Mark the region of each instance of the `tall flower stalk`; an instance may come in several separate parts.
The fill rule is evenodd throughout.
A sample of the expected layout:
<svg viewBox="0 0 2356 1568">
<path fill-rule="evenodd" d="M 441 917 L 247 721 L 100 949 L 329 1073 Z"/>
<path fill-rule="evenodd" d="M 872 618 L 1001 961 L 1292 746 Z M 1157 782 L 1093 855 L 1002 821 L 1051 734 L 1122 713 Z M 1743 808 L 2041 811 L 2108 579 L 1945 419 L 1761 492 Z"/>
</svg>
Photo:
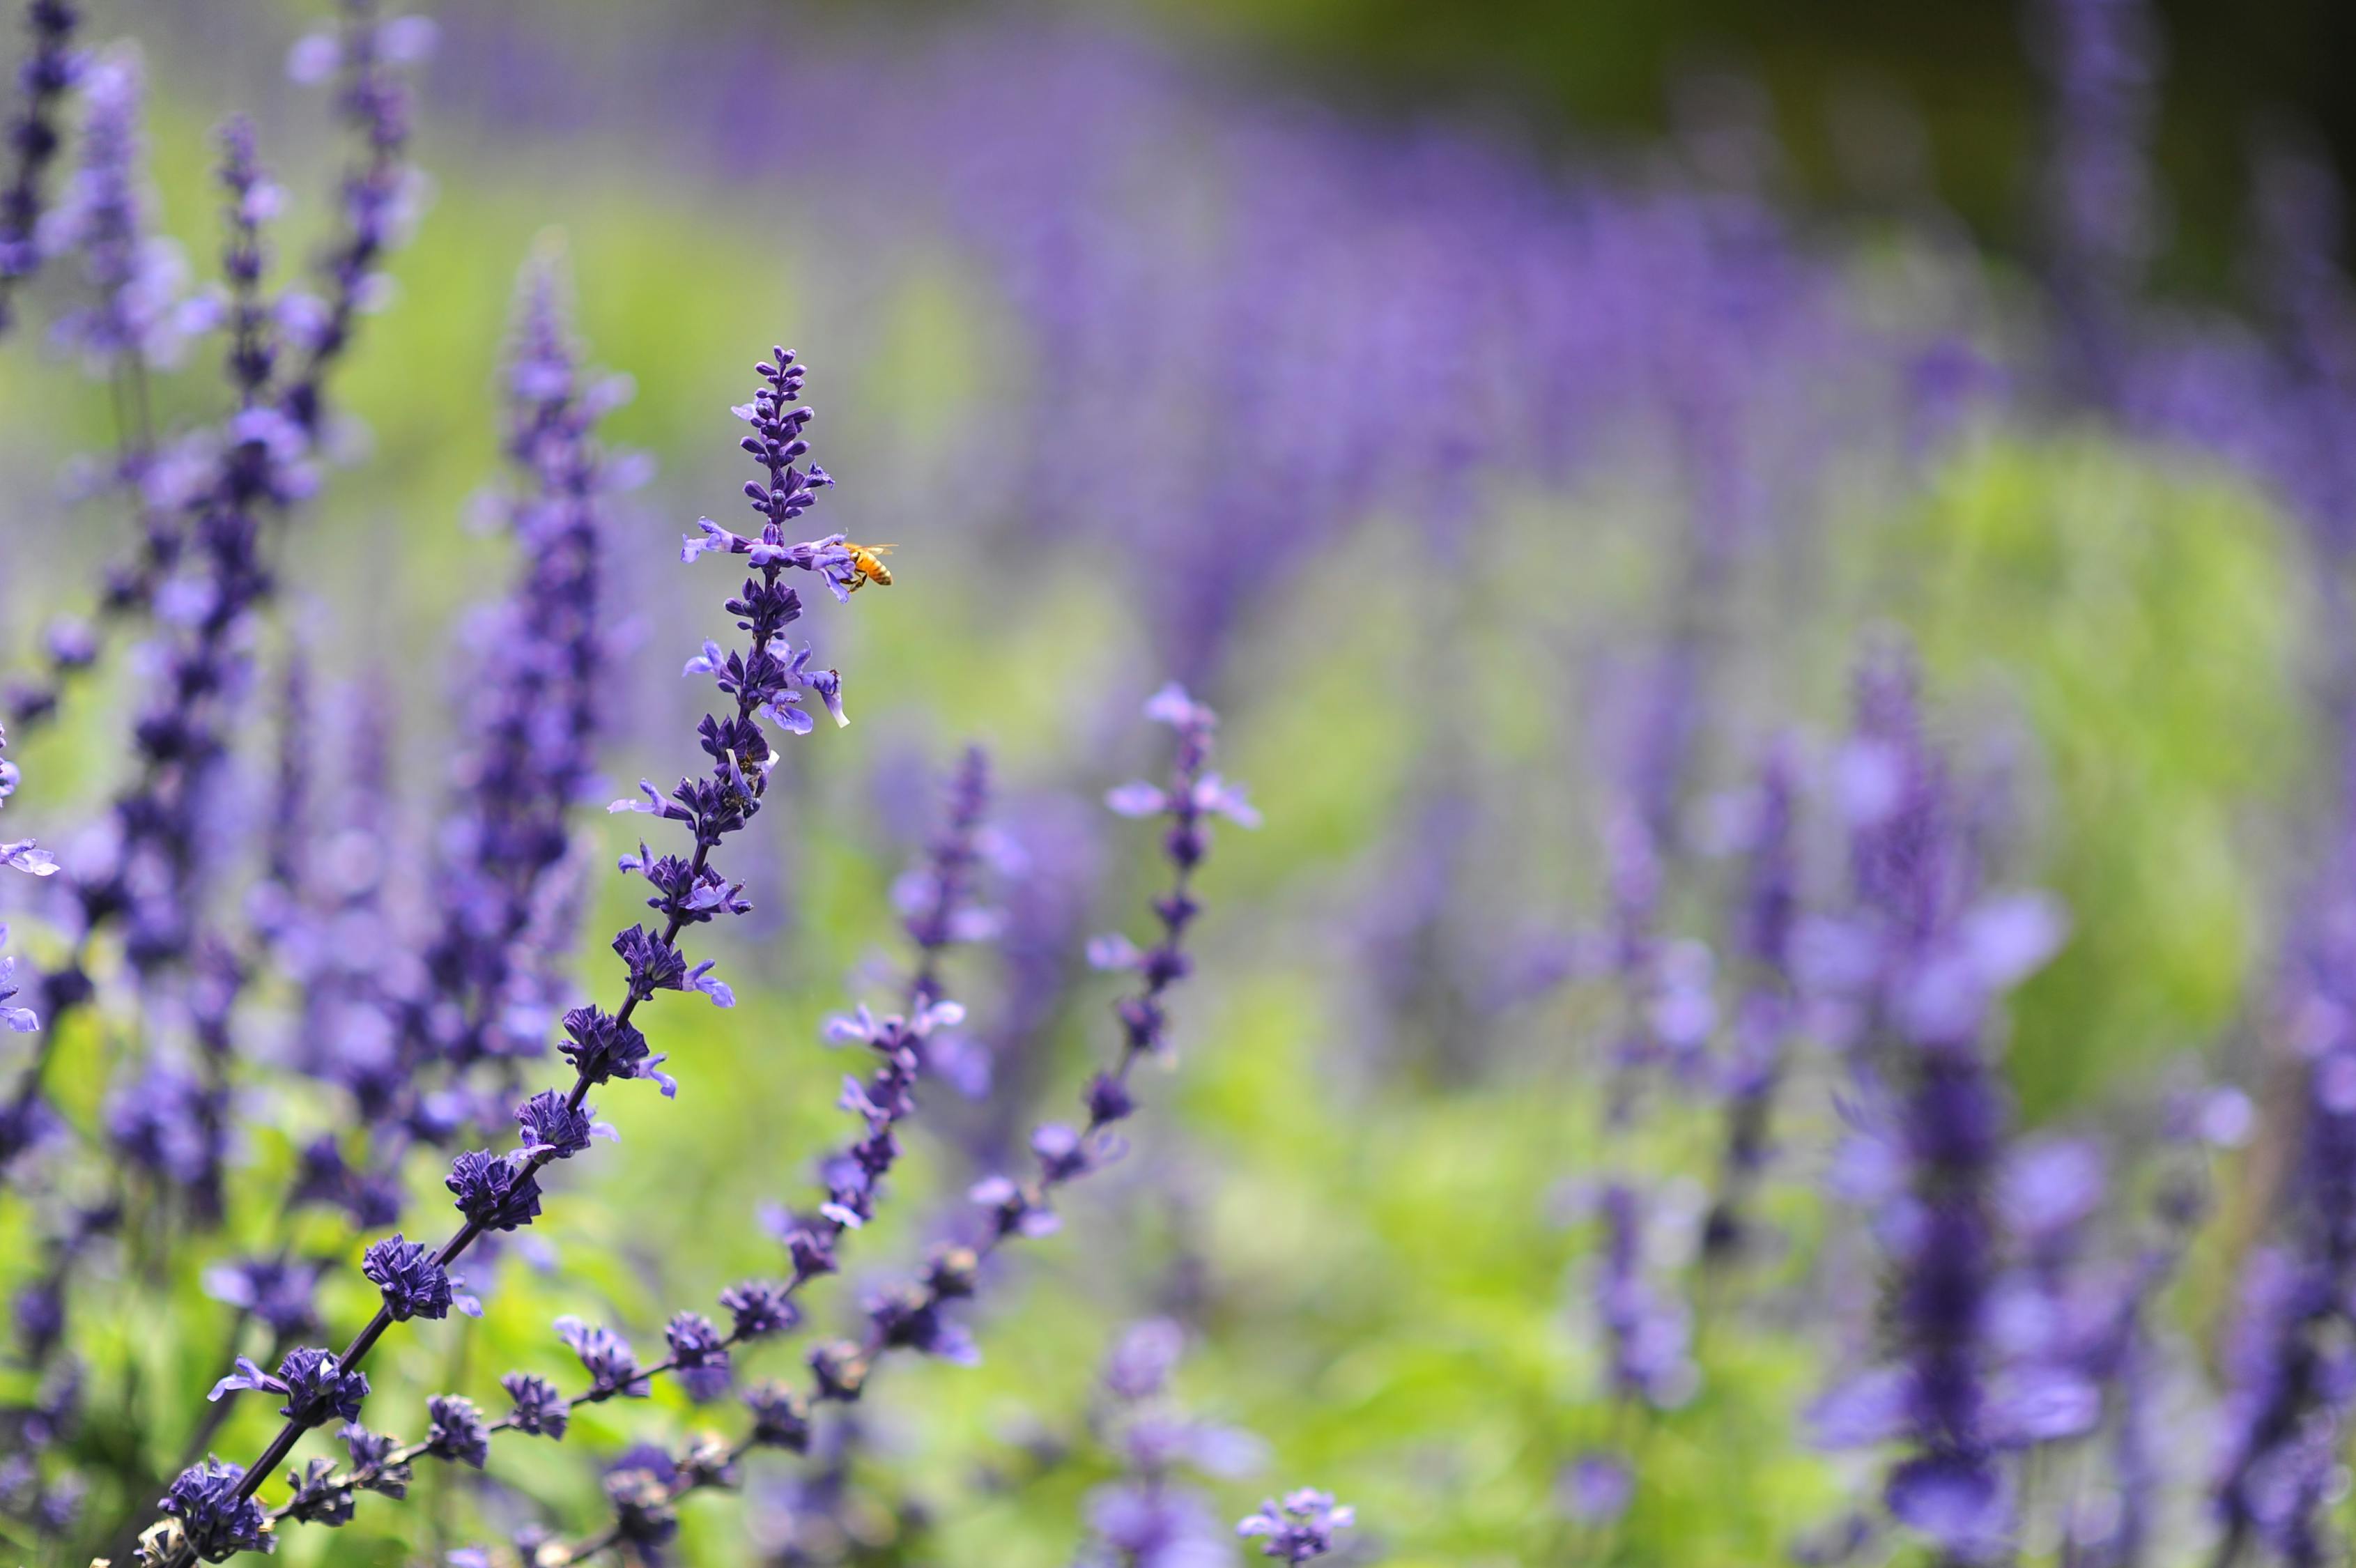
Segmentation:
<svg viewBox="0 0 2356 1568">
<path fill-rule="evenodd" d="M 722 1006 L 734 1000 L 708 959 L 691 963 L 678 943 L 685 929 L 750 908 L 712 862 L 713 853 L 759 811 L 776 757 L 764 726 L 802 735 L 812 727 L 804 694 L 815 694 L 841 723 L 841 682 L 835 671 L 811 669 L 809 649 L 793 649 L 785 633 L 802 614 L 798 592 L 781 579 L 788 569 L 818 574 L 847 600 L 852 567 L 840 536 L 788 544 L 786 531 L 832 481 L 806 457 L 809 411 L 799 403 L 804 371 L 783 349 L 756 368 L 763 386 L 737 413 L 754 429 L 744 444 L 764 468 L 766 481 L 745 486 L 761 527 L 748 538 L 705 520 L 682 553 L 688 562 L 709 551 L 749 556 L 753 570 L 725 606 L 744 635 L 743 647 L 724 652 L 712 640 L 686 671 L 712 677 L 732 711 L 705 716 L 697 729 L 711 771 L 681 780 L 668 795 L 643 784 L 644 801 L 615 804 L 684 825 L 693 843 L 689 856 L 641 854 L 622 864 L 649 885 L 659 928 L 634 923 L 613 940 L 626 980 L 621 1002 L 610 1014 L 591 1004 L 565 1015 L 563 1052 L 576 1072 L 570 1090 L 547 1091 L 519 1107 L 523 1146 L 502 1155 L 486 1149 L 459 1154 L 446 1181 L 464 1222 L 440 1247 L 423 1251 L 393 1238 L 384 1263 L 383 1305 L 340 1352 L 298 1348 L 273 1375 L 249 1366 L 214 1390 L 262 1389 L 284 1397 L 284 1425 L 252 1466 L 203 1462 L 177 1479 L 163 1506 L 173 1520 L 150 1533 L 145 1549 L 156 1563 L 215 1561 L 263 1545 L 267 1518 L 253 1494 L 309 1430 L 336 1418 L 351 1423 L 369 1390 L 359 1366 L 393 1324 L 414 1316 L 438 1316 L 456 1298 L 448 1272 L 482 1236 L 528 1227 L 541 1211 L 540 1172 L 586 1148 L 596 1125 L 584 1102 L 594 1086 L 617 1079 L 654 1079 L 669 1097 L 677 1089 L 633 1018 L 658 991 L 699 991 Z"/>
</svg>

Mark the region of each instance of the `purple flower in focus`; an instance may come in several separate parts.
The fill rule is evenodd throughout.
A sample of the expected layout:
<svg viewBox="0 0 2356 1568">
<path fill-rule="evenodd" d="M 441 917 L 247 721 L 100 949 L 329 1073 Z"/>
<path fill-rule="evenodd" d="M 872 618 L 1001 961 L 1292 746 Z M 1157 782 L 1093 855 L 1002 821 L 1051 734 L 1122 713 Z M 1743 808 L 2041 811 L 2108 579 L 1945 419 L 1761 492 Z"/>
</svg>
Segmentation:
<svg viewBox="0 0 2356 1568">
<path fill-rule="evenodd" d="M 503 1231 L 528 1226 L 540 1212 L 541 1191 L 528 1156 L 516 1154 L 501 1155 L 487 1151 L 470 1151 L 457 1155 L 444 1185 L 455 1197 L 455 1206 L 471 1226 L 484 1230 Z"/>
<path fill-rule="evenodd" d="M 364 1254 L 362 1273 L 380 1288 L 385 1309 L 395 1322 L 418 1317 L 439 1320 L 454 1306 L 468 1316 L 481 1316 L 481 1304 L 474 1297 L 453 1290 L 465 1282 L 449 1274 L 429 1245 L 408 1241 L 398 1233 L 371 1244 Z"/>
<path fill-rule="evenodd" d="M 246 1474 L 242 1466 L 208 1459 L 178 1475 L 157 1507 L 176 1520 L 190 1551 L 206 1562 L 220 1563 L 243 1551 L 273 1551 L 275 1541 L 264 1530 L 265 1518 L 261 1506 L 239 1491 Z"/>
<path fill-rule="evenodd" d="M 217 1382 L 208 1398 L 216 1402 L 231 1391 L 270 1391 L 286 1400 L 279 1413 L 301 1426 L 318 1426 L 332 1419 L 356 1421 L 369 1384 L 364 1372 L 344 1372 L 336 1355 L 321 1348 L 299 1348 L 286 1354 L 275 1376 L 264 1372 L 248 1358 L 237 1359 L 237 1371 Z"/>
<path fill-rule="evenodd" d="M 618 1135 L 609 1124 L 594 1120 L 594 1110 L 571 1106 L 563 1091 L 551 1089 L 533 1095 L 517 1107 L 515 1114 L 522 1132 L 522 1152 L 530 1155 L 562 1159 L 585 1149 L 594 1135 L 618 1141 Z"/>
</svg>

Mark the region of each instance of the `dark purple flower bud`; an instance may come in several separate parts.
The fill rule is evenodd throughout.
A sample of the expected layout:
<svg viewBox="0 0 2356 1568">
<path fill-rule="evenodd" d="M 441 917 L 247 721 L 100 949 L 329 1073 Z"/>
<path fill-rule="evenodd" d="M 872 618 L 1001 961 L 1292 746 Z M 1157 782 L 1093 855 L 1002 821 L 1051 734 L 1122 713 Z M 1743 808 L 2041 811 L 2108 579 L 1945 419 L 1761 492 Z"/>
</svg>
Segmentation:
<svg viewBox="0 0 2356 1568">
<path fill-rule="evenodd" d="M 851 1403 L 860 1397 L 871 1363 L 860 1346 L 849 1340 L 835 1340 L 818 1345 L 809 1351 L 808 1359 L 821 1399 Z"/>
<path fill-rule="evenodd" d="M 514 1401 L 509 1418 L 514 1429 L 533 1435 L 543 1435 L 561 1441 L 569 1422 L 569 1403 L 553 1385 L 539 1376 L 512 1371 L 501 1378 L 501 1385 Z"/>
<path fill-rule="evenodd" d="M 659 1551 L 676 1536 L 679 1521 L 672 1490 L 678 1480 L 677 1467 L 659 1449 L 638 1448 L 626 1452 L 605 1476 L 605 1489 L 616 1513 L 615 1536 L 634 1548 L 640 1561 L 662 1561 Z"/>
<path fill-rule="evenodd" d="M 287 1516 L 300 1522 L 315 1523 L 332 1528 L 349 1522 L 355 1512 L 355 1494 L 350 1485 L 335 1483 L 336 1466 L 331 1459 L 313 1458 L 301 1472 L 290 1470 L 286 1477 L 291 1494 L 286 1504 Z"/>
<path fill-rule="evenodd" d="M 719 1396 L 730 1383 L 730 1356 L 720 1333 L 708 1318 L 698 1313 L 683 1312 L 676 1314 L 666 1327 L 666 1337 L 683 1384 L 691 1397 L 701 1402 Z"/>
<path fill-rule="evenodd" d="M 795 1453 L 807 1452 L 810 1436 L 809 1407 L 800 1394 L 780 1382 L 770 1380 L 756 1384 L 745 1391 L 743 1399 L 754 1421 L 751 1441 L 757 1446 L 780 1447 Z"/>
<path fill-rule="evenodd" d="M 656 1069 L 666 1057 L 651 1054 L 644 1036 L 633 1025 L 616 1019 L 593 1004 L 575 1008 L 566 1014 L 562 1023 L 569 1040 L 560 1048 L 580 1074 L 593 1084 L 618 1079 L 649 1079 L 659 1083 L 667 1098 L 676 1095 L 676 1080 Z"/>
<path fill-rule="evenodd" d="M 980 1256 L 972 1248 L 958 1245 L 943 1245 L 934 1249 L 928 1256 L 925 1278 L 926 1287 L 936 1297 L 944 1301 L 969 1297 L 973 1294 L 979 1276 Z"/>
<path fill-rule="evenodd" d="M 540 1211 L 541 1188 L 520 1155 L 503 1155 L 486 1151 L 470 1151 L 457 1155 L 444 1186 L 455 1195 L 455 1207 L 472 1225 L 486 1230 L 505 1231 L 529 1225 Z"/>
<path fill-rule="evenodd" d="M 868 1311 L 878 1342 L 887 1348 L 904 1348 L 961 1364 L 978 1364 L 980 1357 L 969 1332 L 943 1316 L 941 1303 L 927 1288 L 902 1285 L 884 1293 L 869 1303 Z"/>
<path fill-rule="evenodd" d="M 518 1106 L 515 1114 L 521 1129 L 523 1153 L 565 1159 L 585 1148 L 593 1136 L 601 1136 L 618 1141 L 618 1136 L 608 1124 L 594 1121 L 594 1110 L 572 1108 L 564 1092 L 552 1089 L 537 1093 Z"/>
<path fill-rule="evenodd" d="M 791 1300 L 788 1287 L 765 1281 L 746 1281 L 723 1290 L 718 1301 L 733 1316 L 733 1337 L 740 1340 L 753 1339 L 789 1330 L 800 1321 L 800 1312 Z"/>
<path fill-rule="evenodd" d="M 1238 1522 L 1236 1532 L 1242 1538 L 1260 1537 L 1262 1554 L 1295 1565 L 1325 1555 L 1333 1550 L 1334 1533 L 1355 1523 L 1355 1509 L 1336 1504 L 1331 1494 L 1305 1488 L 1287 1495 L 1281 1501 L 1269 1500 L 1258 1512 Z"/>
<path fill-rule="evenodd" d="M 392 1455 L 402 1446 L 394 1435 L 373 1433 L 355 1423 L 342 1427 L 337 1434 L 346 1445 L 356 1486 L 399 1499 L 404 1498 L 413 1473 L 411 1464 L 394 1461 Z"/>
<path fill-rule="evenodd" d="M 658 989 L 683 989 L 687 968 L 686 961 L 675 946 L 665 943 L 641 925 L 634 925 L 617 935 L 612 944 L 615 951 L 622 958 L 628 974 L 631 994 L 649 995 Z"/>
<path fill-rule="evenodd" d="M 396 1322 L 416 1317 L 443 1319 L 454 1305 L 468 1316 L 481 1316 L 480 1303 L 473 1296 L 455 1293 L 453 1286 L 463 1283 L 449 1274 L 434 1250 L 424 1244 L 409 1242 L 399 1233 L 370 1245 L 364 1254 L 363 1273 L 380 1287 L 387 1311 Z"/>
<path fill-rule="evenodd" d="M 1084 1102 L 1088 1112 L 1091 1129 L 1102 1127 L 1124 1120 L 1134 1112 L 1135 1101 L 1124 1080 L 1112 1073 L 1099 1072 L 1091 1079 L 1084 1095 Z"/>
<path fill-rule="evenodd" d="M 222 1563 L 242 1551 L 270 1552 L 275 1541 L 264 1531 L 265 1517 L 260 1504 L 238 1493 L 246 1473 L 242 1466 L 209 1458 L 177 1476 L 158 1505 L 162 1511 L 177 1520 L 188 1548 L 206 1563 Z"/>
<path fill-rule="evenodd" d="M 1062 1183 L 1085 1173 L 1089 1165 L 1085 1139 L 1077 1131 L 1064 1123 L 1048 1122 L 1034 1128 L 1031 1140 L 1032 1148 L 1040 1164 L 1043 1181 L 1049 1186 Z"/>
<path fill-rule="evenodd" d="M 275 1376 L 262 1372 L 249 1358 L 238 1358 L 236 1372 L 218 1381 L 208 1398 L 217 1401 L 227 1392 L 242 1390 L 275 1392 L 286 1399 L 279 1413 L 304 1426 L 318 1426 L 336 1417 L 349 1423 L 357 1418 L 369 1384 L 364 1372 L 344 1372 L 335 1354 L 321 1348 L 299 1348 L 286 1354 Z"/>
<path fill-rule="evenodd" d="M 488 1456 L 489 1435 L 483 1418 L 471 1401 L 454 1395 L 434 1395 L 428 1399 L 429 1426 L 424 1452 L 434 1457 L 483 1468 Z"/>
<path fill-rule="evenodd" d="M 603 1326 L 590 1325 L 574 1316 L 558 1317 L 554 1326 L 562 1340 L 577 1354 L 597 1391 L 615 1391 L 628 1398 L 645 1398 L 650 1391 L 649 1380 L 641 1373 L 630 1344 Z"/>
</svg>

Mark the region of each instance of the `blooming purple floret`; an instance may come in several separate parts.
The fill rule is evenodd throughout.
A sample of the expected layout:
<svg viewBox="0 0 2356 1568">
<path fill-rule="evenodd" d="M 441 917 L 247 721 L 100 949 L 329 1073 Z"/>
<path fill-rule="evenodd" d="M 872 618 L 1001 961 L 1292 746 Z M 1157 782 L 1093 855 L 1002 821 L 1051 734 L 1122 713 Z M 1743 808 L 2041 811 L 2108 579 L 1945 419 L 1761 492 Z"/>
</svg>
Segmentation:
<svg viewBox="0 0 2356 1568">
<path fill-rule="evenodd" d="M 726 1288 L 720 1294 L 719 1304 L 733 1316 L 732 1337 L 739 1340 L 755 1339 L 792 1329 L 800 1320 L 800 1310 L 791 1302 L 789 1287 L 767 1281 L 747 1281 Z"/>
<path fill-rule="evenodd" d="M 672 1317 L 666 1328 L 666 1338 L 683 1387 L 699 1403 L 716 1398 L 731 1385 L 731 1361 L 725 1340 L 712 1323 L 704 1315 L 682 1311 Z"/>
<path fill-rule="evenodd" d="M 569 1010 L 562 1020 L 567 1040 L 559 1047 L 584 1080 L 592 1085 L 614 1079 L 645 1079 L 657 1082 L 666 1098 L 676 1096 L 676 1080 L 658 1069 L 668 1057 L 651 1053 L 643 1034 L 627 1021 L 607 1014 L 593 1004 Z"/>
<path fill-rule="evenodd" d="M 455 1206 L 471 1226 L 483 1230 L 505 1231 L 527 1226 L 539 1215 L 541 1192 L 530 1158 L 519 1154 L 500 1155 L 486 1151 L 472 1151 L 457 1155 L 444 1185 L 455 1197 Z"/>
<path fill-rule="evenodd" d="M 178 1521 L 188 1548 L 205 1562 L 220 1563 L 241 1552 L 274 1550 L 275 1540 L 264 1530 L 265 1517 L 260 1505 L 239 1491 L 246 1474 L 242 1466 L 209 1458 L 178 1476 L 157 1506 Z"/>
<path fill-rule="evenodd" d="M 594 1110 L 572 1106 L 562 1091 L 552 1089 L 534 1095 L 517 1107 L 516 1117 L 521 1130 L 523 1151 L 529 1155 L 564 1159 L 586 1148 L 593 1135 L 617 1140 L 618 1136 L 610 1125 L 595 1121 Z"/>
<path fill-rule="evenodd" d="M 333 1460 L 314 1457 L 299 1471 L 290 1469 L 285 1477 L 291 1493 L 284 1507 L 285 1516 L 300 1522 L 316 1523 L 327 1528 L 337 1528 L 350 1521 L 356 1512 L 356 1495 L 353 1486 L 338 1477 Z"/>
<path fill-rule="evenodd" d="M 275 1376 L 264 1372 L 248 1358 L 237 1358 L 237 1371 L 217 1382 L 208 1398 L 214 1401 L 233 1391 L 268 1391 L 282 1395 L 285 1402 L 279 1412 L 294 1423 L 307 1427 L 322 1425 L 331 1419 L 356 1421 L 369 1387 L 365 1373 L 343 1370 L 336 1354 L 320 1348 L 299 1348 L 286 1354 Z"/>
<path fill-rule="evenodd" d="M 1237 1523 L 1237 1536 L 1261 1538 L 1261 1552 L 1268 1557 L 1290 1563 L 1305 1563 L 1332 1552 L 1336 1532 L 1355 1523 L 1355 1509 L 1337 1504 L 1331 1494 L 1304 1487 L 1287 1495 L 1280 1503 L 1273 1499 L 1264 1503 L 1260 1510 Z"/>
<path fill-rule="evenodd" d="M 433 1248 L 422 1243 L 411 1242 L 398 1233 L 369 1245 L 363 1258 L 363 1273 L 380 1287 L 387 1312 L 394 1321 L 444 1318 L 454 1305 L 466 1316 L 481 1316 L 481 1304 L 474 1297 L 453 1290 L 464 1282 L 450 1275 Z"/>
<path fill-rule="evenodd" d="M 423 1452 L 433 1456 L 482 1469 L 488 1456 L 489 1434 L 481 1414 L 470 1400 L 453 1395 L 434 1395 L 428 1399 L 429 1428 Z"/>
<path fill-rule="evenodd" d="M 743 1398 L 755 1424 L 750 1436 L 753 1444 L 799 1453 L 808 1450 L 810 1434 L 810 1417 L 808 1403 L 797 1391 L 777 1381 L 764 1381 L 746 1390 Z"/>
<path fill-rule="evenodd" d="M 603 1326 L 590 1325 L 574 1316 L 559 1316 L 554 1326 L 562 1341 L 573 1350 L 591 1377 L 594 1390 L 601 1393 L 615 1393 L 632 1398 L 645 1398 L 651 1392 L 649 1380 L 640 1370 L 633 1350 L 627 1342 Z"/>
<path fill-rule="evenodd" d="M 508 1419 L 513 1429 L 533 1435 L 543 1435 L 561 1441 L 569 1423 L 569 1403 L 553 1384 L 535 1375 L 512 1371 L 500 1379 L 502 1388 L 508 1392 L 514 1404 Z"/>
</svg>

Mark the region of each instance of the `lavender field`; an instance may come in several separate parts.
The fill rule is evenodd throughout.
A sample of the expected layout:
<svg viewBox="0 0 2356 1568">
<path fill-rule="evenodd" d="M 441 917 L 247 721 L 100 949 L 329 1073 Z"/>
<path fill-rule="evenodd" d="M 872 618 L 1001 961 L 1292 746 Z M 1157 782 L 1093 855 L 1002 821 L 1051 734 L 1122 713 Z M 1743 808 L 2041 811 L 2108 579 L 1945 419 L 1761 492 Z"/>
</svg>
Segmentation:
<svg viewBox="0 0 2356 1568">
<path fill-rule="evenodd" d="M 2038 0 L 2008 24 L 2026 81 L 2009 232 L 1942 196 L 1935 117 L 1851 116 L 1844 199 L 1801 178 L 1770 81 L 1713 58 L 1661 84 L 1673 113 L 1641 134 L 1558 138 L 1494 105 L 1355 94 L 1162 6 L 855 7 L 503 0 L 407 14 L 384 0 L 11 0 L 0 188 L 0 1563 L 791 1565 L 1185 1568 L 1244 1563 L 2232 1567 L 2344 1562 L 2356 1509 L 2356 315 L 2331 142 L 2288 112 L 2233 124 L 2229 215 L 2171 189 L 2169 30 L 2143 0 Z"/>
</svg>

